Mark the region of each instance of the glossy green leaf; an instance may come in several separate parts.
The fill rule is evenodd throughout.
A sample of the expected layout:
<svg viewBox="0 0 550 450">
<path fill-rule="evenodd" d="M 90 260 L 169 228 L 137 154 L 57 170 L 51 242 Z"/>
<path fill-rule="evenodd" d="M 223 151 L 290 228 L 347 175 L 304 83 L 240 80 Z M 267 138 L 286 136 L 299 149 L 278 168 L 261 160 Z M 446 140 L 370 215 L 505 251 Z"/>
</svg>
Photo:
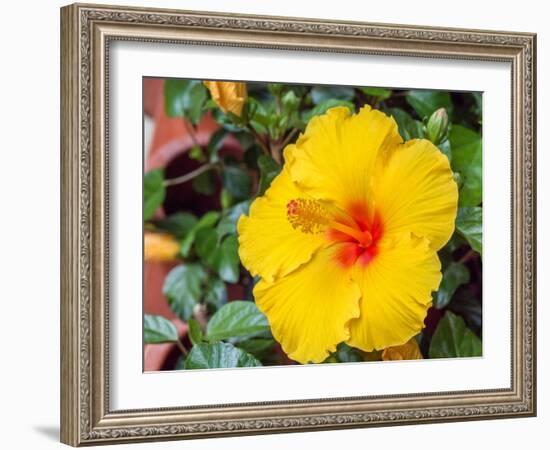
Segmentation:
<svg viewBox="0 0 550 450">
<path fill-rule="evenodd" d="M 445 141 L 439 143 L 437 146 L 441 151 L 449 160 L 449 162 L 452 162 L 452 154 L 450 142 L 448 139 L 443 140 Z M 460 182 L 459 187 L 462 186 Z"/>
<path fill-rule="evenodd" d="M 248 339 L 240 341 L 235 344 L 234 345 L 259 359 L 261 359 L 273 349 L 275 342 L 272 338 L 258 338 L 254 339 Z"/>
<path fill-rule="evenodd" d="M 229 283 L 235 283 L 239 280 L 240 264 L 240 260 L 238 254 L 238 241 L 236 235 L 228 235 L 222 242 L 216 254 L 213 265 L 221 279 Z"/>
<path fill-rule="evenodd" d="M 201 174 L 192 180 L 192 186 L 194 191 L 200 194 L 207 195 L 212 195 L 216 190 L 216 184 L 213 171 L 208 171 Z"/>
<path fill-rule="evenodd" d="M 350 111 L 354 111 L 355 107 L 351 102 L 344 100 L 333 99 L 329 99 L 318 104 L 312 109 L 308 111 L 305 111 L 302 115 L 304 121 L 307 122 L 315 116 L 324 114 L 328 110 L 334 107 L 342 106 L 347 107 Z"/>
<path fill-rule="evenodd" d="M 231 344 L 219 342 L 220 343 L 201 343 L 193 346 L 185 361 L 185 369 L 208 369 L 223 368 L 252 367 L 261 366 L 261 364 L 255 357 L 241 349 L 236 347 Z"/>
<path fill-rule="evenodd" d="M 392 92 L 391 90 L 383 88 L 375 87 L 363 87 L 359 89 L 368 96 L 375 97 L 378 101 L 382 101 L 387 99 L 391 96 Z"/>
<path fill-rule="evenodd" d="M 455 294 L 451 302 L 448 306 L 448 310 L 464 318 L 467 326 L 477 333 L 481 333 L 482 327 L 482 306 L 480 301 L 467 289 L 463 289 Z"/>
<path fill-rule="evenodd" d="M 234 337 L 253 336 L 265 331 L 269 331 L 269 325 L 266 317 L 262 314 L 254 303 L 249 301 L 231 301 L 221 308 L 213 315 L 208 324 L 206 333 L 209 340 L 214 341 L 222 340 Z"/>
<path fill-rule="evenodd" d="M 174 369 L 177 370 L 184 370 L 185 368 L 185 356 L 181 355 L 183 356 L 179 357 L 177 361 Z"/>
<path fill-rule="evenodd" d="M 407 102 L 411 105 L 421 119 L 428 117 L 439 108 L 445 108 L 449 114 L 452 110 L 452 101 L 449 93 L 444 91 L 420 90 L 411 90 L 406 97 Z"/>
<path fill-rule="evenodd" d="M 315 105 L 319 105 L 330 100 L 341 100 L 351 102 L 355 94 L 353 87 L 341 86 L 315 86 L 311 91 L 311 96 L 312 100 Z"/>
<path fill-rule="evenodd" d="M 203 263 L 211 267 L 216 257 L 216 253 L 218 246 L 218 236 L 214 228 L 208 227 L 210 228 L 203 228 L 197 231 L 195 238 L 194 248 L 197 254 Z"/>
<path fill-rule="evenodd" d="M 222 172 L 222 180 L 224 188 L 234 197 L 237 199 L 246 199 L 250 194 L 252 183 L 252 179 L 248 171 L 238 166 L 232 166 L 225 166 Z"/>
<path fill-rule="evenodd" d="M 272 158 L 266 154 L 262 154 L 258 159 L 257 163 L 260 170 L 260 179 L 259 184 L 258 195 L 263 195 L 268 188 L 275 177 L 279 174 L 281 170 L 281 166 Z"/>
<path fill-rule="evenodd" d="M 207 283 L 205 294 L 205 301 L 216 309 L 220 308 L 227 303 L 228 298 L 226 285 L 223 280 L 213 276 L 211 276 Z"/>
<path fill-rule="evenodd" d="M 210 158 L 210 162 L 217 162 L 219 158 L 217 154 L 218 151 L 222 146 L 228 134 L 227 130 L 223 128 L 220 128 L 212 135 L 209 141 L 207 148 L 208 153 Z"/>
<path fill-rule="evenodd" d="M 429 351 L 429 357 L 434 358 L 474 357 L 482 355 L 482 343 L 479 337 L 474 334 L 466 325 L 463 319 L 448 310 L 440 321 L 432 338 Z"/>
<path fill-rule="evenodd" d="M 164 184 L 164 175 L 162 169 L 155 169 L 145 174 L 144 179 L 144 185 L 143 189 L 144 197 L 143 215 L 145 221 L 151 219 L 156 211 L 162 204 L 165 198 L 166 192 Z"/>
<path fill-rule="evenodd" d="M 202 293 L 202 285 L 206 278 L 206 274 L 203 268 L 197 264 L 183 264 L 172 269 L 166 278 L 163 287 L 163 293 L 167 298 L 171 308 L 182 320 L 188 320 L 192 315 L 194 306 L 200 301 Z"/>
<path fill-rule="evenodd" d="M 202 229 L 207 228 L 213 227 L 220 218 L 220 213 L 216 211 L 211 211 L 202 216 L 201 218 L 189 231 L 185 236 L 181 243 L 180 253 L 181 253 L 183 257 L 188 257 L 196 237 L 197 232 Z"/>
<path fill-rule="evenodd" d="M 246 200 L 235 205 L 225 210 L 217 226 L 218 237 L 220 240 L 225 236 L 229 234 L 236 234 L 237 230 L 236 226 L 239 219 L 243 214 L 247 214 L 250 206 L 251 202 L 250 200 Z"/>
<path fill-rule="evenodd" d="M 482 225 L 482 216 L 483 212 L 481 207 L 464 207 L 459 208 L 456 220 L 456 229 L 458 233 L 464 237 L 473 249 L 481 255 L 482 253 L 482 234 L 483 230 Z"/>
<path fill-rule="evenodd" d="M 193 345 L 197 345 L 203 342 L 203 333 L 199 324 L 195 319 L 191 318 L 188 321 L 188 327 L 189 331 L 188 335 L 190 340 Z"/>
<path fill-rule="evenodd" d="M 164 84 L 165 108 L 166 115 L 170 117 L 185 117 L 195 124 L 200 120 L 205 103 L 207 99 L 207 91 L 201 81 L 195 80 L 167 79 Z"/>
<path fill-rule="evenodd" d="M 460 172 L 463 182 L 459 194 L 459 206 L 478 206 L 482 201 L 482 141 L 479 133 L 459 125 L 453 125 L 450 131 L 449 136 L 452 154 L 452 164 L 453 170 Z"/>
<path fill-rule="evenodd" d="M 470 278 L 470 274 L 469 271 L 465 265 L 457 262 L 452 262 L 444 269 L 442 280 L 438 290 L 433 294 L 433 307 L 440 309 L 448 305 L 458 287 L 469 282 Z"/>
<path fill-rule="evenodd" d="M 157 226 L 162 230 L 169 232 L 173 235 L 178 239 L 183 239 L 192 228 L 196 225 L 198 221 L 196 217 L 192 214 L 187 212 L 178 212 L 158 222 Z"/>
<path fill-rule="evenodd" d="M 425 133 L 424 132 L 424 128 L 422 123 L 412 118 L 408 113 L 403 110 L 399 108 L 391 108 L 386 112 L 393 117 L 397 123 L 399 132 L 402 138 L 406 141 L 417 138 L 423 138 Z"/>
<path fill-rule="evenodd" d="M 169 320 L 161 316 L 145 314 L 144 317 L 144 343 L 149 344 L 155 344 L 169 342 L 175 342 L 179 339 L 177 330 L 174 324 Z"/>
<path fill-rule="evenodd" d="M 340 343 L 337 347 L 336 351 L 333 355 L 338 362 L 359 362 L 364 360 L 361 355 L 357 349 L 353 348 L 348 345 L 344 343 Z"/>
</svg>

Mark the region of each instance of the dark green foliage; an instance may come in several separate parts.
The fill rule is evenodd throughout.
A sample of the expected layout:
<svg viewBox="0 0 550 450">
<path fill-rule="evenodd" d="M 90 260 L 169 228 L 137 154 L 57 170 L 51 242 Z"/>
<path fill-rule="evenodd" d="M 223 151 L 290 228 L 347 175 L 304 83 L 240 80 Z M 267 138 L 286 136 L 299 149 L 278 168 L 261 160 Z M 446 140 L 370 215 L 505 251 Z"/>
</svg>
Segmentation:
<svg viewBox="0 0 550 450">
<path fill-rule="evenodd" d="M 346 107 L 353 113 L 368 105 L 393 117 L 403 140 L 428 139 L 449 159 L 459 191 L 459 206 L 454 233 L 448 243 L 438 251 L 443 281 L 432 295 L 433 304 L 426 321 L 427 326 L 418 336 L 424 358 L 474 357 L 482 355 L 482 229 L 483 209 L 482 186 L 482 94 L 476 93 L 394 89 L 362 86 L 313 86 L 278 83 L 247 83 L 248 98 L 240 116 L 220 110 L 200 80 L 166 80 L 164 86 L 166 115 L 183 119 L 187 131 L 194 130 L 207 111 L 219 125 L 207 144 L 194 145 L 187 155 L 205 169 L 188 181 L 192 198 L 215 206 L 201 216 L 202 208 L 178 211 L 162 219 L 152 219 L 157 210 L 170 201 L 173 192 L 166 201 L 166 187 L 179 183 L 166 181 L 162 170 L 149 171 L 144 177 L 144 221 L 146 230 L 170 233 L 180 244 L 179 262 L 165 278 L 163 291 L 173 312 L 188 325 L 188 335 L 179 343 L 188 347 L 174 365 L 178 370 L 244 367 L 292 363 L 274 337 L 268 320 L 254 302 L 254 286 L 258 279 L 251 276 L 239 262 L 238 221 L 245 215 L 256 198 L 265 195 L 285 165 L 283 150 L 286 145 L 295 143 L 310 121 L 334 107 Z M 146 343 L 178 342 L 177 330 L 171 322 L 159 316 L 145 315 L 144 320 L 144 339 Z M 381 360 L 381 351 L 365 352 L 340 342 L 324 363 L 350 363 Z M 236 142 L 243 149 L 235 151 Z"/>
</svg>

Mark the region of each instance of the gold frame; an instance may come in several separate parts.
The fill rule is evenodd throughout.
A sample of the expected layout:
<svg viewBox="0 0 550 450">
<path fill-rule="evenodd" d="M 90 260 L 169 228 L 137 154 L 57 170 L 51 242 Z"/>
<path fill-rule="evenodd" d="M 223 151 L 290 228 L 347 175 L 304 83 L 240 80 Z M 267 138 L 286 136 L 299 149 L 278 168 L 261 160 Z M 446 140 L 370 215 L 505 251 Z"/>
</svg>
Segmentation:
<svg viewBox="0 0 550 450">
<path fill-rule="evenodd" d="M 535 130 L 536 38 L 534 34 L 303 19 L 75 4 L 61 9 L 61 311 L 61 441 L 74 446 L 153 440 L 321 430 L 328 429 L 527 416 L 536 415 L 536 338 L 535 334 L 536 260 Z M 108 170 L 107 111 L 109 43 L 114 40 L 129 40 L 267 48 L 441 58 L 504 61 L 512 64 L 512 187 L 512 323 L 511 388 L 503 389 L 342 399 L 327 399 L 152 410 L 110 411 L 108 405 L 108 265 Z"/>
</svg>

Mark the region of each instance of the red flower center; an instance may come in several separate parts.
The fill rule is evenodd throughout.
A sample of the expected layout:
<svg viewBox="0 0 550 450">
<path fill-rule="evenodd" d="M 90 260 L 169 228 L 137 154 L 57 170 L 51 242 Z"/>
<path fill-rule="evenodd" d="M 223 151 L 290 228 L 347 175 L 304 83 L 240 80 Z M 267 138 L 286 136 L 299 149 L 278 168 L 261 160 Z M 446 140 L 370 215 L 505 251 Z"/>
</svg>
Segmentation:
<svg viewBox="0 0 550 450">
<path fill-rule="evenodd" d="M 346 267 L 350 267 L 357 263 L 365 266 L 372 261 L 378 252 L 378 246 L 377 244 L 382 236 L 383 230 L 382 222 L 379 215 L 368 210 L 367 205 L 356 203 L 351 205 L 347 210 L 348 217 L 345 220 L 345 224 L 355 229 L 357 234 L 346 233 L 342 233 L 340 229 L 336 227 L 332 227 L 329 231 L 329 238 L 342 244 L 337 254 L 337 259 L 338 263 Z"/>
<path fill-rule="evenodd" d="M 287 218 L 294 229 L 298 229 L 307 234 L 326 233 L 329 240 L 343 244 L 341 245 L 336 258 L 339 264 L 349 268 L 357 262 L 366 266 L 376 255 L 378 250 L 377 244 L 382 234 L 382 223 L 378 214 L 370 213 L 366 205 L 357 203 L 353 204 L 343 212 L 330 213 L 328 209 L 316 200 L 299 198 L 290 200 L 287 205 Z"/>
</svg>

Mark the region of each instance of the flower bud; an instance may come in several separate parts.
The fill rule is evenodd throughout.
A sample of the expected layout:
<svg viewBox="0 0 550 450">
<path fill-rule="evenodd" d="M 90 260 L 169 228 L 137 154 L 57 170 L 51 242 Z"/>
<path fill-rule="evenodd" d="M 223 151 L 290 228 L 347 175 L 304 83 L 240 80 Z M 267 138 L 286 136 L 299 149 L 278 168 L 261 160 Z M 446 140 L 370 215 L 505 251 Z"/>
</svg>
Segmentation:
<svg viewBox="0 0 550 450">
<path fill-rule="evenodd" d="M 176 239 L 170 235 L 165 233 L 158 233 L 146 232 L 144 235 L 144 257 L 145 261 L 155 261 L 159 262 L 164 261 L 170 261 L 175 260 L 180 250 L 180 246 Z"/>
<path fill-rule="evenodd" d="M 415 338 L 413 338 L 404 344 L 397 346 L 389 347 L 385 349 L 382 354 L 382 360 L 386 361 L 391 360 L 406 360 L 423 359 L 417 342 Z"/>
<path fill-rule="evenodd" d="M 445 139 L 447 135 L 449 122 L 447 113 L 445 108 L 440 108 L 433 113 L 429 119 L 427 125 L 426 130 L 427 136 L 430 141 L 436 145 L 440 143 Z"/>
<path fill-rule="evenodd" d="M 210 92 L 212 98 L 222 111 L 226 113 L 230 112 L 240 117 L 245 103 L 247 99 L 247 92 L 246 83 L 238 82 L 204 81 L 204 84 Z"/>
</svg>

